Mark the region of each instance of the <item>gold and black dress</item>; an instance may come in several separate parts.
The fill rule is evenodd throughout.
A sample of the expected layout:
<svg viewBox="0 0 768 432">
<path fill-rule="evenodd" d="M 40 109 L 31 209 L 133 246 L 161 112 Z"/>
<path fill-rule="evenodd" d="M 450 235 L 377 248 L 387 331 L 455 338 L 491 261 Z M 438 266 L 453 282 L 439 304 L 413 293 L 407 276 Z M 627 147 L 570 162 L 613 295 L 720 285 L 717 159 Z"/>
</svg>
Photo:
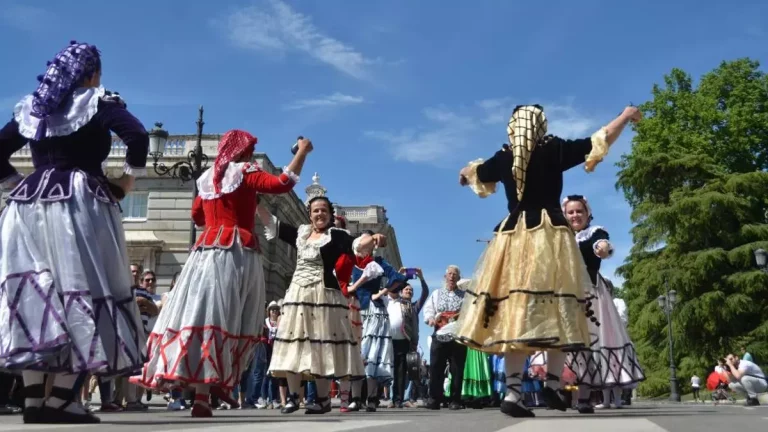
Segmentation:
<svg viewBox="0 0 768 432">
<path fill-rule="evenodd" d="M 607 154 L 606 130 L 602 128 L 590 138 L 569 140 L 546 135 L 546 118 L 540 106 L 517 107 L 508 127 L 511 145 L 505 146 L 490 159 L 471 162 L 466 177 L 468 185 L 482 198 L 494 193 L 498 182 L 503 184 L 508 202 L 509 213 L 494 230 L 495 234 L 480 258 L 466 293 L 456 336 L 461 343 L 488 353 L 504 353 L 520 350 L 532 353 L 541 350 L 579 351 L 588 347 L 589 341 L 586 295 L 590 292 L 591 282 L 578 245 L 561 209 L 560 200 L 563 184 L 563 172 L 587 161 L 588 171 Z"/>
</svg>

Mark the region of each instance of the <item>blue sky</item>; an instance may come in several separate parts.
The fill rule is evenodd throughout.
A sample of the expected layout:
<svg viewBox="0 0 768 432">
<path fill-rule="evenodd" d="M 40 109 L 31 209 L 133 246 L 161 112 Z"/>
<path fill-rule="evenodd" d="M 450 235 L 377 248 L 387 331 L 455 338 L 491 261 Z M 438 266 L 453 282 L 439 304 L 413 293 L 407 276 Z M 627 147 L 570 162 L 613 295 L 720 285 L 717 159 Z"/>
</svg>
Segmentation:
<svg viewBox="0 0 768 432">
<path fill-rule="evenodd" d="M 492 228 L 506 215 L 503 195 L 482 200 L 457 185 L 458 170 L 471 159 L 490 157 L 506 139 L 505 126 L 512 107 L 524 103 L 541 103 L 549 115 L 551 132 L 568 138 L 587 136 L 618 113 L 630 102 L 639 103 L 649 98 L 651 86 L 676 66 L 698 77 L 725 60 L 746 56 L 764 60 L 768 51 L 768 4 L 758 1 L 685 0 L 670 2 L 551 1 L 544 3 L 509 1 L 294 1 L 136 1 L 131 2 L 0 0 L 0 52 L 5 53 L 0 75 L 0 106 L 10 115 L 14 102 L 36 88 L 35 76 L 43 72 L 45 63 L 72 38 L 97 45 L 103 51 L 103 85 L 122 94 L 131 109 L 149 129 L 154 121 L 162 121 L 171 133 L 195 133 L 196 105 L 205 105 L 205 132 L 222 133 L 231 128 L 244 128 L 259 137 L 258 151 L 266 152 L 277 165 L 289 162 L 289 147 L 300 133 L 316 143 L 299 187 L 300 196 L 316 171 L 334 201 L 348 205 L 378 204 L 386 207 L 407 266 L 422 267 L 432 287 L 437 288 L 446 265 L 457 263 L 468 277 L 484 245 L 475 240 L 489 238 Z M 597 222 L 612 234 L 617 256 L 603 265 L 603 273 L 610 278 L 631 247 L 629 209 L 622 195 L 614 189 L 617 159 L 630 148 L 630 134 L 624 135 L 595 173 L 587 175 L 580 166 L 567 173 L 564 194 L 579 193 L 589 196 Z"/>
</svg>

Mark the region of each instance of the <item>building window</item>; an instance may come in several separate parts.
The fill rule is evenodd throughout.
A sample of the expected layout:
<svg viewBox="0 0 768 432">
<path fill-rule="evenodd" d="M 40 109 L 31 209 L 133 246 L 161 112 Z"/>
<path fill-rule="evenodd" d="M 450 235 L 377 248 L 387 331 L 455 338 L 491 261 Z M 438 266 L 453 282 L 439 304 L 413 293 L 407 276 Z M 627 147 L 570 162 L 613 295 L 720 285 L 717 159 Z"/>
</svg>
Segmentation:
<svg viewBox="0 0 768 432">
<path fill-rule="evenodd" d="M 122 208 L 123 212 L 122 216 L 123 220 L 132 221 L 143 221 L 147 219 L 148 196 L 148 192 L 131 192 L 121 201 L 120 205 Z"/>
</svg>

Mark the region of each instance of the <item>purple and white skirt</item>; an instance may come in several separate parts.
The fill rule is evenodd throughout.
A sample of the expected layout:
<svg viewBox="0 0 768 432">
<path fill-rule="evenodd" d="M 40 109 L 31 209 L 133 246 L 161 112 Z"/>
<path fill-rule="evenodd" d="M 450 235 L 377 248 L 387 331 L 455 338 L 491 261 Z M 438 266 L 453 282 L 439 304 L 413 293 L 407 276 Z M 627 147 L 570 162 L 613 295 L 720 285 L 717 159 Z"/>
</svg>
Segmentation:
<svg viewBox="0 0 768 432">
<path fill-rule="evenodd" d="M 138 308 L 131 289 L 132 282 L 121 216 L 118 206 L 94 195 L 88 187 L 86 174 L 78 171 L 73 172 L 71 197 L 55 201 L 34 200 L 26 203 L 11 201 L 0 215 L 0 323 L 0 369 L 74 373 L 87 372 L 102 376 L 116 375 L 140 369 L 145 359 L 146 341 Z"/>
</svg>

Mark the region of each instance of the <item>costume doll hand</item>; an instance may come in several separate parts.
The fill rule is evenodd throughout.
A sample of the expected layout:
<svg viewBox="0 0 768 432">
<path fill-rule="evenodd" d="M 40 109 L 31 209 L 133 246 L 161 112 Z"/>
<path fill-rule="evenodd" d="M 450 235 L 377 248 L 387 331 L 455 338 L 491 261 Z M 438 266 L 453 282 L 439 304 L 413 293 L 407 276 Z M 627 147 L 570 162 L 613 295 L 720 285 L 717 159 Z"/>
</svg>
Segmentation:
<svg viewBox="0 0 768 432">
<path fill-rule="evenodd" d="M 462 186 L 466 186 L 468 183 L 469 167 L 465 167 L 460 171 L 459 176 L 459 184 Z"/>
<path fill-rule="evenodd" d="M 622 116 L 629 121 L 633 123 L 638 123 L 643 117 L 642 113 L 637 107 L 633 106 L 628 106 L 630 107 L 626 107 L 622 113 Z"/>
</svg>

